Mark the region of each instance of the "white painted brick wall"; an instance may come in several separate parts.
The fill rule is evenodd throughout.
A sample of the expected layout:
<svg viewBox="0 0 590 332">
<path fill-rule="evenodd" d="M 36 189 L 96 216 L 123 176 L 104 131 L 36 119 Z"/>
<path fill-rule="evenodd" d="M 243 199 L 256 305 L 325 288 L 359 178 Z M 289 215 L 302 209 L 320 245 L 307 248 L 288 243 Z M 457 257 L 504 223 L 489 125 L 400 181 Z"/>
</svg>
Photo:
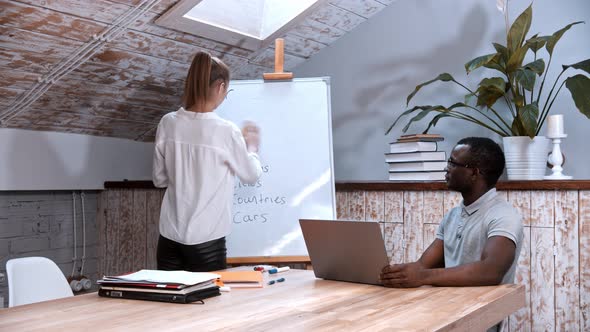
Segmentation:
<svg viewBox="0 0 590 332">
<path fill-rule="evenodd" d="M 5 273 L 7 260 L 19 257 L 42 256 L 53 260 L 60 268 L 66 277 L 70 276 L 72 269 L 73 246 L 74 240 L 73 231 L 72 196 L 70 191 L 50 191 L 16 192 L 0 192 L 0 273 Z M 93 285 L 97 278 L 97 265 L 98 239 L 96 225 L 97 203 L 98 191 L 85 192 L 86 240 L 86 260 L 84 266 L 84 275 L 91 278 Z M 76 197 L 76 218 L 77 252 L 78 259 L 76 263 L 77 270 L 81 265 L 83 232 L 80 196 L 78 191 Z M 0 282 L 0 298 L 4 297 L 4 306 L 7 306 L 8 298 L 7 281 Z"/>
</svg>

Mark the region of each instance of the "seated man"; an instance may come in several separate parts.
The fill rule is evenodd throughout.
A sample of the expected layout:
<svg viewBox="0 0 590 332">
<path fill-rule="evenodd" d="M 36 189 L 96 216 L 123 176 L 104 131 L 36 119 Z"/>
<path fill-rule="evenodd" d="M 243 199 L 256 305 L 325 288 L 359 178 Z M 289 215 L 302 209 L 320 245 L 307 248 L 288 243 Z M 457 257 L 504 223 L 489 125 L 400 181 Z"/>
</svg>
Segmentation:
<svg viewBox="0 0 590 332">
<path fill-rule="evenodd" d="M 504 199 L 497 195 L 495 187 L 497 181 L 503 172 L 505 161 L 501 148 L 489 138 L 469 137 L 459 141 L 451 153 L 446 169 L 446 178 L 448 189 L 460 192 L 464 202 L 450 210 L 441 222 L 434 241 L 425 251 L 417 262 L 385 266 L 380 276 L 384 286 L 391 287 L 418 287 L 423 285 L 446 286 L 474 286 L 495 285 L 514 282 L 515 271 L 523 239 L 523 228 L 520 217 L 515 209 Z"/>
</svg>

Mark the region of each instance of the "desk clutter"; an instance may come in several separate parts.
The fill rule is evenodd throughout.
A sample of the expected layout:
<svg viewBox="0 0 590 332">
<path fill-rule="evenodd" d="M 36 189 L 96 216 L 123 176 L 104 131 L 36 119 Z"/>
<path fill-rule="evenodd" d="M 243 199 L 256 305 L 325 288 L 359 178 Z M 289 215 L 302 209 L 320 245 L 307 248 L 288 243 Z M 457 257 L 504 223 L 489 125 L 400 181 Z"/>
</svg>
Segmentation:
<svg viewBox="0 0 590 332">
<path fill-rule="evenodd" d="M 259 265 L 254 267 L 240 267 L 221 271 L 205 272 L 172 271 L 150 270 L 141 270 L 137 272 L 115 276 L 105 276 L 97 281 L 99 288 L 98 295 L 104 297 L 154 301 L 178 303 L 189 303 L 220 295 L 220 291 L 229 291 L 233 288 L 263 288 L 266 279 L 266 285 L 284 282 L 287 278 L 277 275 L 289 271 L 290 267 L 279 267 L 268 265 Z"/>
<path fill-rule="evenodd" d="M 446 151 L 438 151 L 438 146 L 437 142 L 444 141 L 443 137 L 437 134 L 412 134 L 410 135 L 403 135 L 394 142 L 390 142 L 390 152 L 385 154 L 385 160 L 389 167 L 389 180 L 396 181 L 445 181 Z"/>
<path fill-rule="evenodd" d="M 139 272 L 116 276 L 106 276 L 102 279 L 98 280 L 99 289 L 98 295 L 104 297 L 132 299 L 179 303 L 189 303 L 220 295 L 219 285 L 215 282 L 220 277 L 217 273 L 199 272 L 175 271 L 145 270 L 137 271 Z"/>
</svg>

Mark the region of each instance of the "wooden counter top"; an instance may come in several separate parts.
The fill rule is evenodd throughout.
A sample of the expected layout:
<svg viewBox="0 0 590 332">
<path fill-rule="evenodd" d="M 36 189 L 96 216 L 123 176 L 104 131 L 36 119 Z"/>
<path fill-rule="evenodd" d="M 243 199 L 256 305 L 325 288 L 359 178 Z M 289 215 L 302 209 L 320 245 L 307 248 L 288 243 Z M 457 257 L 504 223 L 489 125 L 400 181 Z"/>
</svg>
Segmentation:
<svg viewBox="0 0 590 332">
<path fill-rule="evenodd" d="M 98 329 L 102 331 L 235 331 L 265 331 L 286 329 L 315 331 L 336 330 L 471 331 L 483 331 L 525 305 L 525 288 L 521 285 L 507 285 L 483 287 L 426 287 L 414 289 L 391 289 L 378 286 L 315 279 L 312 271 L 292 270 L 281 275 L 286 281 L 261 288 L 235 289 L 216 297 L 204 300 L 204 304 L 178 304 L 106 298 L 100 297 L 95 293 L 0 310 L 0 331 L 89 331 Z"/>
<path fill-rule="evenodd" d="M 408 182 L 386 181 L 345 181 L 341 182 L 336 182 L 336 191 L 368 190 L 385 191 L 410 190 L 447 190 L 445 182 Z M 552 181 L 546 180 L 544 181 L 502 181 L 498 183 L 497 190 L 590 190 L 590 180 L 558 180 Z M 151 181 L 110 181 L 104 183 L 105 189 L 156 189 Z"/>
</svg>

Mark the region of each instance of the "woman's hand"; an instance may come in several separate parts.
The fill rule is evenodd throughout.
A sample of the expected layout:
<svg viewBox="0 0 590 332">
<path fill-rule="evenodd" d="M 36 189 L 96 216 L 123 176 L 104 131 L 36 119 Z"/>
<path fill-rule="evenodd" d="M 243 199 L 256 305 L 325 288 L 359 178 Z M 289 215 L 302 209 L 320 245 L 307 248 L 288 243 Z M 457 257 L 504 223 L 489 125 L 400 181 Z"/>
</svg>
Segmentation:
<svg viewBox="0 0 590 332">
<path fill-rule="evenodd" d="M 243 125 L 242 132 L 246 145 L 248 152 L 252 152 L 257 153 L 259 148 L 260 140 L 260 129 L 255 123 L 250 121 L 246 121 Z"/>
</svg>

